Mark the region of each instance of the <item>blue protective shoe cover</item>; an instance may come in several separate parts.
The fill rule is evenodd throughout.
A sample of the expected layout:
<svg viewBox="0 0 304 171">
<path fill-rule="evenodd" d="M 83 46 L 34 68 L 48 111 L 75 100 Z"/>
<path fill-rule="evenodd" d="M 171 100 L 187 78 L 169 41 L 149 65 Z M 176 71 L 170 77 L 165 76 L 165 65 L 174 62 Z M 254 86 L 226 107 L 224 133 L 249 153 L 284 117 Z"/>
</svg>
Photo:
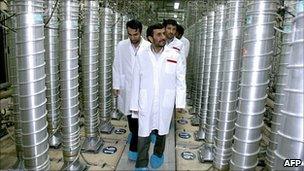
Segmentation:
<svg viewBox="0 0 304 171">
<path fill-rule="evenodd" d="M 128 135 L 127 144 L 130 144 L 132 136 L 132 135 L 131 131 Z"/>
<path fill-rule="evenodd" d="M 150 136 L 150 140 L 154 145 L 156 141 L 156 135 L 153 133 L 151 133 Z"/>
<path fill-rule="evenodd" d="M 161 156 L 163 157 L 159 157 L 153 154 L 150 159 L 150 164 L 153 169 L 157 169 L 157 168 L 161 167 L 164 161 L 164 155 Z"/>
<path fill-rule="evenodd" d="M 148 168 L 147 167 L 144 167 L 140 168 L 135 168 L 135 171 L 148 171 Z"/>
<path fill-rule="evenodd" d="M 128 158 L 131 160 L 136 161 L 138 156 L 138 152 L 130 151 L 128 153 Z"/>
</svg>

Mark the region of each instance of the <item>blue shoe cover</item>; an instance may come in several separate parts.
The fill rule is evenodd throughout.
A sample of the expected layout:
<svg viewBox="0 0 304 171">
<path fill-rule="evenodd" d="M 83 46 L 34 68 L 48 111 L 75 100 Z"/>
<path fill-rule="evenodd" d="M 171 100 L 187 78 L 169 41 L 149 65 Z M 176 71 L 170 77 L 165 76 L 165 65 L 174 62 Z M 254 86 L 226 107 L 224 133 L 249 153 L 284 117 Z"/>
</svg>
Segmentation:
<svg viewBox="0 0 304 171">
<path fill-rule="evenodd" d="M 136 161 L 138 156 L 138 152 L 130 151 L 128 153 L 128 158 L 131 160 Z"/>
<path fill-rule="evenodd" d="M 164 155 L 161 156 L 163 157 L 159 157 L 153 154 L 150 159 L 150 164 L 153 169 L 157 169 L 157 168 L 161 167 L 164 161 Z"/>
<path fill-rule="evenodd" d="M 131 131 L 128 135 L 127 144 L 130 144 L 132 136 L 132 135 Z"/>
<path fill-rule="evenodd" d="M 147 167 L 144 167 L 140 168 L 135 168 L 135 171 L 148 171 L 148 168 Z"/>
<path fill-rule="evenodd" d="M 154 145 L 156 141 L 156 135 L 153 133 L 151 133 L 150 136 L 150 140 Z"/>
</svg>

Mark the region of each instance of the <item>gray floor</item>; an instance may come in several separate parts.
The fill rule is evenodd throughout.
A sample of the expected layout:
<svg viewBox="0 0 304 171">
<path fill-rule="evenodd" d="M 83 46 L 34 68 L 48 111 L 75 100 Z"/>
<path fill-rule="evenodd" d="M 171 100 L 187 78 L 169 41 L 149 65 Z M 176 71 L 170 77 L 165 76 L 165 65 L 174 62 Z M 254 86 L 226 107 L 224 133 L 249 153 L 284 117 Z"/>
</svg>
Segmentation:
<svg viewBox="0 0 304 171">
<path fill-rule="evenodd" d="M 175 153 L 175 131 L 174 126 L 172 126 L 169 133 L 166 137 L 166 145 L 164 155 L 165 156 L 164 163 L 158 170 L 176 170 Z M 126 145 L 123 153 L 117 166 L 116 170 L 129 170 L 127 171 L 134 170 L 135 168 L 135 162 L 128 159 L 127 152 L 128 154 L 129 145 Z M 153 150 L 153 146 L 154 146 L 151 142 L 150 147 L 149 154 L 151 157 Z M 149 169 L 151 169 L 150 165 L 149 164 Z"/>
</svg>

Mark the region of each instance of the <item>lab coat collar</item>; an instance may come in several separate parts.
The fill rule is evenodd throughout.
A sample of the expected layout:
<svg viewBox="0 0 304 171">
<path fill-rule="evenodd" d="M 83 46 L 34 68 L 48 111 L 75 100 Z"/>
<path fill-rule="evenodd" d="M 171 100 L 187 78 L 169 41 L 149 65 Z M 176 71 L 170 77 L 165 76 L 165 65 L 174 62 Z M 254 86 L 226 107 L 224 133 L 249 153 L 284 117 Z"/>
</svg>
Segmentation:
<svg viewBox="0 0 304 171">
<path fill-rule="evenodd" d="M 134 48 L 133 43 L 132 45 L 130 38 L 129 41 L 129 49 L 131 53 L 132 51 L 131 55 L 132 53 L 132 56 L 136 56 L 138 51 L 144 40 L 143 37 L 141 37 L 140 42 L 137 48 L 138 48 L 137 51 L 134 51 Z"/>
<path fill-rule="evenodd" d="M 158 63 L 156 62 L 161 62 L 162 63 L 164 59 L 164 54 L 167 49 L 167 45 L 166 47 L 165 45 L 162 51 L 158 60 L 159 61 L 156 60 L 154 52 L 153 53 L 152 49 L 151 45 L 152 47 L 152 43 L 149 47 L 149 57 L 153 65 L 155 65 Z"/>
</svg>

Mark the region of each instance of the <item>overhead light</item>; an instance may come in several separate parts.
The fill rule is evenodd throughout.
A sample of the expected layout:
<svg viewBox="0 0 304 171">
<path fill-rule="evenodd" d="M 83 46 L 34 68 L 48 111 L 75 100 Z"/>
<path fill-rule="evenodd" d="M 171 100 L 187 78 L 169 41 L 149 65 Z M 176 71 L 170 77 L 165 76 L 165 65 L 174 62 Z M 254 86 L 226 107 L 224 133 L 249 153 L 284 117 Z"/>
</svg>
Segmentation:
<svg viewBox="0 0 304 171">
<path fill-rule="evenodd" d="M 174 5 L 174 9 L 178 9 L 180 4 L 179 2 L 175 2 Z"/>
<path fill-rule="evenodd" d="M 174 14 L 174 18 L 177 18 L 177 14 Z"/>
</svg>

